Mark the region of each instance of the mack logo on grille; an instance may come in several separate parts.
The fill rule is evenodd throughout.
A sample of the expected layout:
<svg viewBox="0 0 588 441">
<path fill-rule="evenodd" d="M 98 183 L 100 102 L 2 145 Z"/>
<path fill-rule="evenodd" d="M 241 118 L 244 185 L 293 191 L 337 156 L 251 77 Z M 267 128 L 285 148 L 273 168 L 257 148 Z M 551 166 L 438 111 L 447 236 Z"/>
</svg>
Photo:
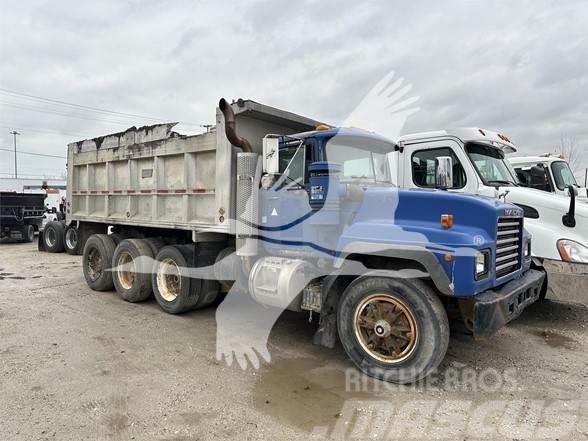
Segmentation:
<svg viewBox="0 0 588 441">
<path fill-rule="evenodd" d="M 518 217 L 522 217 L 523 215 L 522 211 L 517 209 L 513 209 L 515 208 L 511 209 L 505 209 L 505 216 Z"/>
</svg>

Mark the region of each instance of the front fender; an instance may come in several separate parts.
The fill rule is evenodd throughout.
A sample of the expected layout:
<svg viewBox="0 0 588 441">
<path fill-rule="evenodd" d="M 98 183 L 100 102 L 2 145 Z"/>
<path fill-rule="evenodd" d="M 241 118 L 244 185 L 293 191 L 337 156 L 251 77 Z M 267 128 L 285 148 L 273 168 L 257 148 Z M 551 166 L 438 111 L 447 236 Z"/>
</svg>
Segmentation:
<svg viewBox="0 0 588 441">
<path fill-rule="evenodd" d="M 413 246 L 402 246 L 384 243 L 377 243 L 369 242 L 355 241 L 346 244 L 339 255 L 335 260 L 334 265 L 343 274 L 345 274 L 344 265 L 348 257 L 352 255 L 379 256 L 397 260 L 418 264 L 414 266 L 409 265 L 408 268 L 423 267 L 427 273 L 420 275 L 431 278 L 438 290 L 445 295 L 453 295 L 453 284 L 434 253 L 423 247 Z M 419 278 L 419 274 L 413 272 L 403 273 L 402 268 L 391 270 L 380 269 L 372 270 L 360 275 L 364 276 L 368 274 L 386 277 L 399 277 L 414 278 L 415 274 Z"/>
</svg>

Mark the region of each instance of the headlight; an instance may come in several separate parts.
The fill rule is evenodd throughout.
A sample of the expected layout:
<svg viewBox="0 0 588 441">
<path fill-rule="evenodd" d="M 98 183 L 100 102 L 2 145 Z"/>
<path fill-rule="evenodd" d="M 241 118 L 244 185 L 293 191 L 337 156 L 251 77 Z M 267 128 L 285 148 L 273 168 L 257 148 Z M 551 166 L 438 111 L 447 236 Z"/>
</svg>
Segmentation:
<svg viewBox="0 0 588 441">
<path fill-rule="evenodd" d="M 475 280 L 479 280 L 483 278 L 488 275 L 489 257 L 489 251 L 485 250 L 483 251 L 478 251 L 475 258 Z"/>
<path fill-rule="evenodd" d="M 557 245 L 560 255 L 563 260 L 567 262 L 584 263 L 588 263 L 588 248 L 572 240 L 563 239 L 558 241 Z"/>
</svg>

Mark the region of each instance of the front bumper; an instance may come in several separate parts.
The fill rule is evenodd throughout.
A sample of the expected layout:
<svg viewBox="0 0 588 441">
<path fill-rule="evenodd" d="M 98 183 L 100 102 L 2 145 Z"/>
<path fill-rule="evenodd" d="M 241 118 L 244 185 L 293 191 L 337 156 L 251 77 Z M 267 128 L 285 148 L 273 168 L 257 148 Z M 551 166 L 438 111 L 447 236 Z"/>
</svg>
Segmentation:
<svg viewBox="0 0 588 441">
<path fill-rule="evenodd" d="M 519 316 L 525 308 L 536 301 L 539 297 L 545 277 L 544 272 L 537 270 L 528 270 L 521 278 L 511 281 L 496 289 L 486 291 L 475 296 L 470 300 L 473 302 L 471 312 L 471 325 L 473 329 L 474 337 L 488 337 L 494 334 L 506 324 Z"/>
</svg>

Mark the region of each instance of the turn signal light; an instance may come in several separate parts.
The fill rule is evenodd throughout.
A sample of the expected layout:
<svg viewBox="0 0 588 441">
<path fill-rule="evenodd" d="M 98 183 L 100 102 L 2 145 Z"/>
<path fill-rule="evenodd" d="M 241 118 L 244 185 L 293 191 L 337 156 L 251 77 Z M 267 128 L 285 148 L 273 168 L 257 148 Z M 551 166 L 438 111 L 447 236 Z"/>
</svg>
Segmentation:
<svg viewBox="0 0 588 441">
<path fill-rule="evenodd" d="M 332 128 L 331 127 L 325 124 L 321 124 L 317 126 L 316 126 L 315 130 L 318 131 L 328 130 Z"/>
<path fill-rule="evenodd" d="M 448 229 L 453 227 L 454 223 L 454 219 L 453 215 L 449 214 L 445 214 L 441 216 L 441 226 L 444 228 Z"/>
</svg>

